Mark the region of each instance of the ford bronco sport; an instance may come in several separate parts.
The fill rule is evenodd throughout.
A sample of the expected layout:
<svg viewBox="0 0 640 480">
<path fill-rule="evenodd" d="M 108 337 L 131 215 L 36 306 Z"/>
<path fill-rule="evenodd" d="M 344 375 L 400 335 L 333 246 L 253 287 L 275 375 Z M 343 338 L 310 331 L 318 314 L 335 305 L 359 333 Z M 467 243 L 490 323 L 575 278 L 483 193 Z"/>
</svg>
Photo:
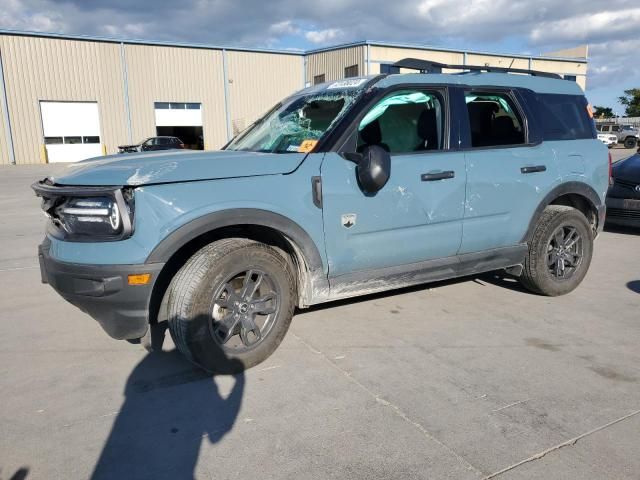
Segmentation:
<svg viewBox="0 0 640 480">
<path fill-rule="evenodd" d="M 442 75 L 442 65 L 407 58 L 395 65 L 423 71 L 415 74 L 381 75 L 337 81 L 309 87 L 284 100 L 218 152 L 158 152 L 104 157 L 75 164 L 63 177 L 46 179 L 33 185 L 49 218 L 46 237 L 39 250 L 42 279 L 67 300 L 95 318 L 112 338 L 134 340 L 148 336 L 150 325 L 165 317 L 177 348 L 194 363 L 209 371 L 217 371 L 220 354 L 246 369 L 266 359 L 282 341 L 296 309 L 348 297 L 500 269 L 516 277 L 532 292 L 553 297 L 571 292 L 585 278 L 592 256 L 593 240 L 604 224 L 605 198 L 611 171 L 606 148 L 598 139 L 584 94 L 576 84 L 537 72 L 460 67 L 471 71 Z"/>
</svg>

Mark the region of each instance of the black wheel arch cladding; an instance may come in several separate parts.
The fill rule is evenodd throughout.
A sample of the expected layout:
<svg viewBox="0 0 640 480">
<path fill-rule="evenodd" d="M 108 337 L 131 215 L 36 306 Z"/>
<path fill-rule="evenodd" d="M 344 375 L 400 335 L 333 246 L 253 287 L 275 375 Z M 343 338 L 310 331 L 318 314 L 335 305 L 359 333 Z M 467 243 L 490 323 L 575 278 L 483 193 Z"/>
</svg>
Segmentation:
<svg viewBox="0 0 640 480">
<path fill-rule="evenodd" d="M 594 211 L 597 217 L 598 208 L 602 206 L 602 202 L 596 192 L 592 187 L 585 183 L 574 181 L 560 184 L 551 190 L 538 205 L 530 221 L 522 241 L 527 242 L 531 237 L 542 214 L 547 206 L 551 205 L 556 200 L 564 196 L 573 194 L 583 198 Z"/>
<path fill-rule="evenodd" d="M 175 253 L 192 240 L 220 228 L 236 226 L 253 225 L 267 227 L 279 232 L 292 242 L 301 252 L 310 271 L 318 271 L 324 268 L 318 247 L 307 232 L 295 222 L 285 216 L 265 210 L 255 209 L 231 209 L 208 214 L 188 222 L 172 232 L 159 243 L 148 256 L 145 263 L 167 262 Z"/>
</svg>

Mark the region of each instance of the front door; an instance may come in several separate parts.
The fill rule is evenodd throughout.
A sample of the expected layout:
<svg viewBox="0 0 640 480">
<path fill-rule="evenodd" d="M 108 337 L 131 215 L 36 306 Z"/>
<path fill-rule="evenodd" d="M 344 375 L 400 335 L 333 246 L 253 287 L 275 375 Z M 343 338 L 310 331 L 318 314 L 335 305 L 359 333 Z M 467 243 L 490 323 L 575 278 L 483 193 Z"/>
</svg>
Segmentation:
<svg viewBox="0 0 640 480">
<path fill-rule="evenodd" d="M 464 208 L 466 175 L 464 153 L 448 150 L 448 113 L 446 109 L 445 92 L 426 89 L 409 89 L 390 93 L 362 115 L 357 128 L 357 150 L 361 151 L 368 145 L 378 145 L 391 153 L 391 174 L 388 182 L 377 194 L 367 195 L 361 190 L 356 178 L 356 164 L 343 158 L 338 153 L 327 153 L 321 167 L 325 240 L 330 277 L 334 278 L 358 272 L 366 276 L 386 267 L 411 268 L 413 264 L 432 259 L 455 256 L 460 246 Z"/>
</svg>

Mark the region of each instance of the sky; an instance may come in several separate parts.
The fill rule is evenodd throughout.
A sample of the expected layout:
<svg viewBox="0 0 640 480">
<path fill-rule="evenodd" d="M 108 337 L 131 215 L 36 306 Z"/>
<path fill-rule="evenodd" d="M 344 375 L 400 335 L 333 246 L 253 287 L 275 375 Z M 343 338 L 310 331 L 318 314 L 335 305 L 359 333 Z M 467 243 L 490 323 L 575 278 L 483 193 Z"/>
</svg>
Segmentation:
<svg viewBox="0 0 640 480">
<path fill-rule="evenodd" d="M 360 40 L 403 42 L 450 48 L 534 55 L 584 44 L 589 44 L 589 70 L 587 82 L 587 95 L 592 104 L 612 107 L 621 116 L 624 110 L 616 100 L 626 89 L 640 87 L 640 2 L 636 0 L 610 0 L 605 2 L 592 0 L 475 0 L 467 1 L 429 0 L 248 0 L 0 0 L 0 28 L 7 29 L 115 37 L 119 38 L 289 49 L 307 49 Z"/>
</svg>

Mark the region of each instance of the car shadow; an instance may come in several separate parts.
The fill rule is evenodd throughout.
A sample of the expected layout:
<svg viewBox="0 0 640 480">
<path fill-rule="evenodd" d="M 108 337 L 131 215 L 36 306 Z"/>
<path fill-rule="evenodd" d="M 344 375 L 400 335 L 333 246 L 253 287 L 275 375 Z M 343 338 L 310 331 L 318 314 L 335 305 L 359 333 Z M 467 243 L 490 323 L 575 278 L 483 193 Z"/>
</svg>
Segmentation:
<svg viewBox="0 0 640 480">
<path fill-rule="evenodd" d="M 240 410 L 245 383 L 244 373 L 239 373 L 232 377 L 230 393 L 223 395 L 219 389 L 220 380 L 188 362 L 177 350 L 162 351 L 161 342 L 167 324 L 155 326 L 153 351 L 145 356 L 135 367 L 127 379 L 124 390 L 124 402 L 120 409 L 90 479 L 193 479 L 202 442 L 207 440 L 212 443 L 220 441 L 232 428 Z M 232 360 L 226 359 L 227 365 L 221 365 L 220 371 L 237 371 L 242 369 Z M 226 358 L 221 349 L 216 358 Z"/>
<path fill-rule="evenodd" d="M 25 480 L 28 476 L 29 472 L 29 468 L 25 467 L 20 467 L 14 474 L 7 479 L 10 480 Z M 4 478 L 2 477 L 0 476 L 0 478 Z M 0 473 L 1 475 L 1 470 Z"/>
<path fill-rule="evenodd" d="M 640 228 L 636 228 L 613 225 L 605 222 L 604 232 L 615 233 L 631 235 L 640 235 Z"/>
<path fill-rule="evenodd" d="M 626 284 L 627 288 L 636 293 L 640 293 L 640 280 L 633 280 L 635 281 L 631 281 Z"/>
</svg>

